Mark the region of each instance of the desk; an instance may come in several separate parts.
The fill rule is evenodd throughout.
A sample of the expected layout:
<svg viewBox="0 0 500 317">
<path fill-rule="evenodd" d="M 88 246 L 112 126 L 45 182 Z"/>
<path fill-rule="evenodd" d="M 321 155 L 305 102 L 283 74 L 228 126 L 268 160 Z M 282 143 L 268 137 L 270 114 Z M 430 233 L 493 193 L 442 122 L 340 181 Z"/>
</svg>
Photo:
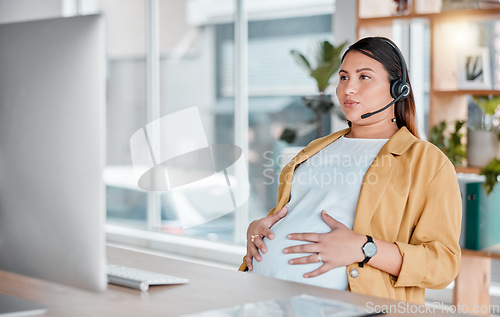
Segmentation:
<svg viewBox="0 0 500 317">
<path fill-rule="evenodd" d="M 396 305 L 397 302 L 346 292 L 332 290 L 265 277 L 247 273 L 222 269 L 190 262 L 183 261 L 107 246 L 108 258 L 110 263 L 134 267 L 189 278 L 191 283 L 186 285 L 164 286 L 152 286 L 148 292 L 143 292 L 110 284 L 108 290 L 102 293 L 93 293 L 0 270 L 0 293 L 15 296 L 49 306 L 49 316 L 158 316 L 175 316 L 238 305 L 250 302 L 286 298 L 305 293 L 315 296 L 333 299 L 363 306 L 368 302 L 380 305 Z M 395 316 L 399 314 L 389 314 Z"/>
<path fill-rule="evenodd" d="M 489 291 L 491 276 L 491 259 L 500 259 L 500 244 L 484 250 L 472 250 L 462 249 L 461 265 L 459 273 L 455 281 L 454 294 L 454 305 L 465 305 L 469 307 L 473 307 L 477 305 L 489 306 L 491 301 Z"/>
</svg>

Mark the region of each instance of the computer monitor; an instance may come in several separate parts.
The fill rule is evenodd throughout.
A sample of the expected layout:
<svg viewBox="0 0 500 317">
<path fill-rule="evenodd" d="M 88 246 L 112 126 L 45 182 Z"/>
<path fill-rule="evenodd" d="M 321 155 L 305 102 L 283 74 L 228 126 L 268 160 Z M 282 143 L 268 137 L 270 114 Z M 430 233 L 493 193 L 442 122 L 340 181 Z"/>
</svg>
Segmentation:
<svg viewBox="0 0 500 317">
<path fill-rule="evenodd" d="M 103 180 L 105 161 L 105 86 L 106 76 L 104 22 L 100 15 L 92 15 L 7 24 L 0 25 L 0 269 L 94 291 L 103 291 L 107 286 L 105 248 L 105 186 Z"/>
</svg>

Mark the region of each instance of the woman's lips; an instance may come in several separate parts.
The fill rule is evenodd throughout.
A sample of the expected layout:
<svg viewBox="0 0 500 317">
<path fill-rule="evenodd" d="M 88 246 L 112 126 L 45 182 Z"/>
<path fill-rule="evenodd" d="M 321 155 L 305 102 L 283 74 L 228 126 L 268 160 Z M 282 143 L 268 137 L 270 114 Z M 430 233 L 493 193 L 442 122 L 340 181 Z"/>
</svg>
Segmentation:
<svg viewBox="0 0 500 317">
<path fill-rule="evenodd" d="M 359 102 L 352 100 L 347 100 L 345 101 L 344 102 L 344 106 L 348 108 L 354 108 L 357 104 L 358 106 Z"/>
</svg>

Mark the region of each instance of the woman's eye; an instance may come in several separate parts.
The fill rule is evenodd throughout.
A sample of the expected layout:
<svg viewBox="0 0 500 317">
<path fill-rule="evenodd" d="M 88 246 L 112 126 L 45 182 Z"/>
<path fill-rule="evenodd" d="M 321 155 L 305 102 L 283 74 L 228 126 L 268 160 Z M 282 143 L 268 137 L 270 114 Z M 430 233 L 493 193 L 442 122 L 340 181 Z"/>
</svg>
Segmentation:
<svg viewBox="0 0 500 317">
<path fill-rule="evenodd" d="M 342 81 L 349 79 L 348 78 L 347 76 L 341 76 L 339 77 L 341 82 Z"/>
<path fill-rule="evenodd" d="M 369 79 L 371 78 L 367 75 L 361 75 L 360 78 L 363 79 Z"/>
</svg>

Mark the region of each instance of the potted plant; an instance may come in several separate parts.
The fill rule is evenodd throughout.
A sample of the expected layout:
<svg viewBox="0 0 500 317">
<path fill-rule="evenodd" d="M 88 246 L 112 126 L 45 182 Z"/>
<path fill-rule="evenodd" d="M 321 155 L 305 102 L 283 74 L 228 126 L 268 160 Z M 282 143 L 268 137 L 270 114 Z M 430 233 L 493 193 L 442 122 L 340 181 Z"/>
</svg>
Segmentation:
<svg viewBox="0 0 500 317">
<path fill-rule="evenodd" d="M 465 145 L 462 141 L 464 135 L 463 131 L 465 123 L 465 121 L 458 120 L 453 123 L 454 125 L 454 131 L 449 131 L 448 126 L 448 122 L 442 121 L 432 128 L 430 134 L 430 142 L 437 146 L 448 158 L 454 166 L 462 166 L 466 157 Z"/>
<path fill-rule="evenodd" d="M 484 185 L 487 194 L 491 193 L 495 185 L 500 174 L 500 125 L 499 121 L 500 115 L 500 96 L 477 96 L 473 97 L 473 101 L 477 106 L 476 110 L 472 109 L 469 114 L 468 125 L 467 158 L 469 166 L 481 167 L 480 174 L 486 177 Z"/>
<path fill-rule="evenodd" d="M 315 122 L 307 122 L 297 128 L 286 128 L 281 135 L 280 139 L 291 144 L 295 139 L 299 135 L 308 133 L 312 130 L 316 129 L 316 137 L 323 137 L 323 116 L 330 113 L 332 109 L 341 119 L 345 120 L 345 117 L 340 107 L 334 107 L 333 101 L 326 96 L 325 92 L 330 83 L 330 79 L 339 69 L 341 62 L 341 55 L 346 42 L 338 46 L 334 46 L 328 41 L 315 42 L 314 49 L 314 54 L 311 61 L 295 49 L 290 52 L 296 63 L 300 66 L 316 81 L 319 95 L 315 96 L 307 96 L 302 98 L 304 105 L 315 114 Z"/>
<path fill-rule="evenodd" d="M 481 169 L 481 170 L 480 174 L 485 176 L 485 181 L 483 184 L 483 186 L 488 196 L 493 190 L 494 188 L 498 181 L 498 177 L 500 176 L 500 159 L 496 158 L 493 158 L 493 159 L 488 165 Z"/>
<path fill-rule="evenodd" d="M 500 104 L 500 96 L 495 97 L 491 96 L 476 96 L 472 99 L 477 106 L 476 111 L 473 107 L 469 113 L 467 139 L 467 160 L 469 166 L 484 167 L 489 164 L 493 158 L 497 156 L 500 146 L 500 130 L 498 121 L 500 114 L 499 106 Z"/>
</svg>

